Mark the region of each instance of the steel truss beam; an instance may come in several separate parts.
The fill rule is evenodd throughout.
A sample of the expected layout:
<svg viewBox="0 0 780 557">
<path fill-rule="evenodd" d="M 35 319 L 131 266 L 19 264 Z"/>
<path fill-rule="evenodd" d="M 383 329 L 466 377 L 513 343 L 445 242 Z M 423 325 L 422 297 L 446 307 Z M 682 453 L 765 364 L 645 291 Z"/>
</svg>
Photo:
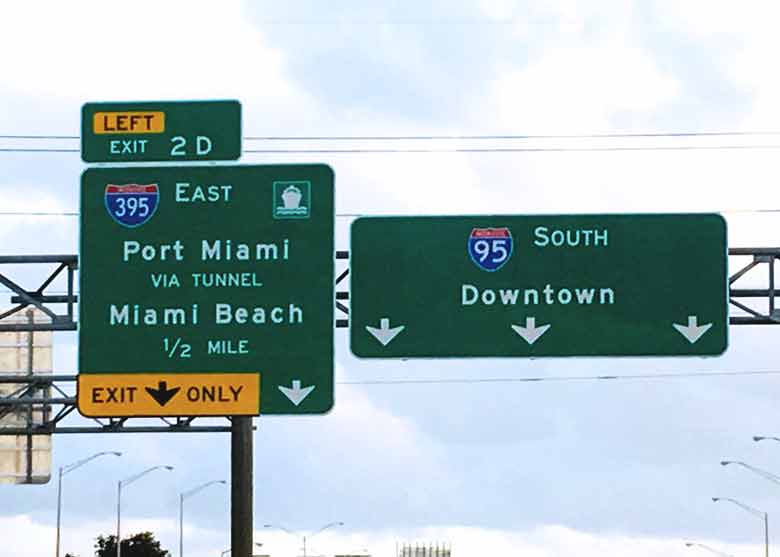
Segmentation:
<svg viewBox="0 0 780 557">
<path fill-rule="evenodd" d="M 336 328 L 349 328 L 349 309 L 345 303 L 349 298 L 349 293 L 346 288 L 350 282 L 345 281 L 349 275 L 349 265 L 347 264 L 342 272 L 338 274 L 335 280 L 336 289 L 340 286 L 345 289 L 340 291 L 336 291 L 335 309 L 340 313 L 334 324 Z M 349 251 L 336 251 L 336 260 L 349 260 Z"/>
<path fill-rule="evenodd" d="M 74 320 L 73 306 L 79 300 L 74 292 L 73 274 L 78 267 L 78 255 L 33 255 L 29 256 L 0 256 L 0 264 L 41 263 L 54 263 L 59 265 L 45 281 L 35 291 L 27 291 L 0 273 L 0 282 L 17 294 L 11 297 L 11 302 L 19 305 L 0 315 L 0 320 L 22 310 L 31 305 L 38 308 L 52 318 L 52 323 L 36 323 L 32 325 L 23 323 L 11 324 L 0 323 L 0 331 L 59 330 L 77 330 L 77 324 Z M 780 258 L 780 248 L 730 248 L 728 252 L 730 256 L 748 256 L 754 259 L 729 278 L 729 300 L 732 305 L 744 311 L 747 315 L 730 317 L 730 324 L 736 325 L 753 324 L 759 325 L 780 324 L 780 311 L 776 308 L 775 299 L 779 295 L 775 285 L 774 263 Z M 350 269 L 348 263 L 335 280 L 335 286 L 344 288 L 335 293 L 335 308 L 340 313 L 334 324 L 336 328 L 349 328 L 349 308 L 347 304 L 350 296 L 347 288 Z M 767 264 L 768 272 L 768 287 L 764 289 L 742 289 L 732 287 L 735 282 L 761 264 Z M 65 268 L 68 273 L 68 291 L 66 295 L 47 295 L 44 291 Z M 760 312 L 746 305 L 747 299 L 767 298 L 767 312 Z M 44 304 L 67 304 L 67 313 L 59 316 Z M 337 251 L 334 257 L 338 260 L 349 260 L 349 251 Z"/>
<path fill-rule="evenodd" d="M 0 428 L 0 435 L 46 435 L 56 433 L 191 432 L 230 432 L 230 426 L 207 426 L 193 425 L 194 417 L 171 419 L 159 418 L 166 425 L 158 426 L 127 426 L 127 418 L 102 420 L 93 418 L 97 426 L 64 426 L 60 423 L 76 409 L 76 398 L 66 393 L 61 384 L 76 382 L 76 375 L 61 375 L 0 376 L 0 383 L 20 385 L 14 392 L 0 396 L 0 417 L 22 410 L 28 417 L 39 411 L 44 418 L 42 423 L 34 424 L 29 421 L 25 427 Z M 0 282 L 15 293 L 10 302 L 18 305 L 0 315 L 0 320 L 31 306 L 37 307 L 52 319 L 51 323 L 34 323 L 0 324 L 0 331 L 61 330 L 76 330 L 77 325 L 74 319 L 74 304 L 78 301 L 74 289 L 74 272 L 78 267 L 78 257 L 74 255 L 35 255 L 31 256 L 0 256 L 0 264 L 57 264 L 56 268 L 36 290 L 28 291 L 0 273 Z M 775 285 L 775 263 L 780 257 L 780 248 L 729 248 L 729 256 L 753 258 L 750 262 L 729 277 L 729 303 L 748 315 L 730 316 L 730 325 L 780 325 L 780 310 L 776 306 L 776 299 L 780 294 Z M 349 328 L 349 293 L 346 287 L 350 270 L 348 263 L 335 279 L 335 286 L 344 288 L 336 292 L 334 303 L 339 315 L 334 324 L 336 328 Z M 768 272 L 766 288 L 736 288 L 733 283 L 765 264 Z M 46 295 L 45 290 L 64 270 L 67 270 L 68 289 L 66 295 Z M 766 312 L 748 306 L 746 302 L 766 298 Z M 66 314 L 57 314 L 45 304 L 67 304 Z M 349 251 L 336 251 L 335 258 L 341 261 L 349 260 Z M 52 406 L 60 406 L 58 412 L 52 412 Z"/>
<path fill-rule="evenodd" d="M 749 256 L 753 258 L 752 262 L 741 269 L 729 278 L 729 302 L 750 315 L 731 316 L 729 320 L 731 325 L 775 325 L 780 324 L 780 310 L 776 308 L 775 298 L 780 296 L 780 291 L 775 288 L 774 262 L 780 258 L 780 248 L 730 248 L 728 252 L 730 256 Z M 768 287 L 764 289 L 741 289 L 732 287 L 734 282 L 755 268 L 764 263 L 768 265 Z M 349 309 L 345 302 L 350 299 L 348 290 L 336 291 L 336 309 L 343 313 L 344 317 L 336 320 L 336 328 L 349 328 Z M 765 314 L 745 305 L 742 299 L 755 299 L 766 298 L 768 310 Z M 336 282 L 337 287 L 349 276 L 349 266 L 337 277 Z M 336 255 L 336 259 L 349 259 L 349 251 L 339 251 Z"/>
<path fill-rule="evenodd" d="M 730 256 L 738 256 L 749 257 L 753 259 L 729 278 L 729 303 L 748 314 L 730 317 L 730 324 L 737 325 L 780 325 L 780 311 L 776 307 L 776 299 L 780 294 L 775 285 L 775 263 L 780 257 L 780 248 L 730 248 L 728 252 Z M 765 264 L 767 268 L 767 288 L 757 289 L 753 288 L 747 289 L 737 288 L 733 286 L 739 279 L 758 268 Z M 747 305 L 748 301 L 758 298 L 766 298 L 766 312 L 759 311 Z"/>
<path fill-rule="evenodd" d="M 0 264 L 56 264 L 57 266 L 48 277 L 36 290 L 28 291 L 0 271 L 0 283 L 16 294 L 11 297 L 11 302 L 16 306 L 0 314 L 0 320 L 17 313 L 30 306 L 34 306 L 44 313 L 51 319 L 51 323 L 0 323 L 0 332 L 17 331 L 58 331 L 77 330 L 77 325 L 74 319 L 74 305 L 77 301 L 77 297 L 74 292 L 74 273 L 78 268 L 78 255 L 28 255 L 26 256 L 0 256 Z M 45 294 L 45 290 L 63 271 L 67 271 L 67 294 L 52 296 Z M 58 314 L 46 305 L 51 303 L 66 304 L 66 314 Z"/>
</svg>

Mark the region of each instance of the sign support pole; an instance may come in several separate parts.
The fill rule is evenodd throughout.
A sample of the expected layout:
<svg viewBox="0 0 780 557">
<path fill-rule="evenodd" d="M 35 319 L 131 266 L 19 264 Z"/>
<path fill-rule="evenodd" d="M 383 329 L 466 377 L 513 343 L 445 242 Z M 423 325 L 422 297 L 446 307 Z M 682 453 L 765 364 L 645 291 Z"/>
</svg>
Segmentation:
<svg viewBox="0 0 780 557">
<path fill-rule="evenodd" d="M 31 484 L 33 472 L 33 437 L 32 433 L 33 419 L 33 406 L 29 405 L 27 413 L 26 459 L 26 476 L 25 483 Z M 34 373 L 34 331 L 28 331 L 27 348 L 27 373 L 28 377 L 32 377 Z M 34 313 L 32 308 L 27 310 L 28 326 L 34 322 Z M 33 397 L 38 393 L 34 390 L 29 393 Z"/>
<path fill-rule="evenodd" d="M 234 416 L 232 420 L 231 435 L 231 556 L 236 557 L 252 557 L 253 523 L 253 440 L 252 417 Z"/>
</svg>

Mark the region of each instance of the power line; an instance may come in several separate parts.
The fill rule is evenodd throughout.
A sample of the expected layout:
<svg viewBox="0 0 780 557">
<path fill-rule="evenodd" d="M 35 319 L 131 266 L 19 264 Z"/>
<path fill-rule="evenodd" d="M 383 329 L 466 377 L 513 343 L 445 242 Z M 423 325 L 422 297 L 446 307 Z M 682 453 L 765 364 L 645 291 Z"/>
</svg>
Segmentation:
<svg viewBox="0 0 780 557">
<path fill-rule="evenodd" d="M 76 140 L 80 139 L 80 136 L 60 135 L 16 135 L 10 134 L 12 135 L 0 135 L 0 139 L 15 139 L 26 140 L 35 139 L 58 140 Z"/>
<path fill-rule="evenodd" d="M 47 148 L 0 148 L 0 152 L 21 153 L 43 153 L 41 152 L 50 153 L 78 153 L 81 151 L 78 149 L 69 149 Z"/>
<path fill-rule="evenodd" d="M 406 140 L 410 141 L 425 140 L 492 140 L 569 139 L 620 139 L 643 138 L 676 138 L 699 137 L 740 137 L 779 136 L 780 131 L 762 130 L 726 131 L 684 132 L 647 132 L 560 134 L 465 134 L 421 135 L 329 135 L 307 136 L 246 136 L 242 138 L 247 141 L 391 141 Z M 0 139 L 41 140 L 79 140 L 81 136 L 73 135 L 58 135 L 34 134 L 26 135 L 0 134 Z"/>
<path fill-rule="evenodd" d="M 414 385 L 471 384 L 516 383 L 565 382 L 588 381 L 635 380 L 656 380 L 702 378 L 729 377 L 768 376 L 780 375 L 780 370 L 749 370 L 743 371 L 724 370 L 720 371 L 687 371 L 665 372 L 649 372 L 617 375 L 611 374 L 587 375 L 564 375 L 513 377 L 461 378 L 402 379 L 352 380 L 338 380 L 333 383 L 340 385 L 359 385 L 374 386 L 397 385 Z M 402 359 L 403 363 L 408 359 Z"/>
<path fill-rule="evenodd" d="M 381 136 L 252 136 L 243 137 L 245 141 L 367 141 L 424 140 L 501 140 L 560 139 L 620 139 L 643 138 L 675 138 L 698 137 L 732 137 L 773 136 L 780 135 L 780 131 L 722 131 L 718 132 L 663 132 L 613 133 L 561 134 L 528 134 L 524 135 L 516 134 L 488 135 L 415 135 L 395 136 L 391 135 Z"/>
<path fill-rule="evenodd" d="M 296 26 L 345 25 L 354 26 L 358 25 L 419 26 L 450 26 L 509 25 L 523 24 L 542 25 L 577 25 L 577 22 L 537 20 L 513 19 L 472 19 L 468 18 L 460 19 L 402 19 L 394 20 L 372 19 L 327 19 L 313 20 L 309 19 L 287 20 L 262 20 L 257 23 L 262 25 Z"/>
<path fill-rule="evenodd" d="M 315 149 L 249 149 L 242 151 L 246 153 L 263 154 L 397 154 L 401 153 L 410 154 L 475 153 L 558 153 L 581 152 L 623 152 L 656 151 L 707 151 L 740 150 L 775 150 L 780 149 L 780 145 L 737 145 L 681 146 L 637 146 L 633 147 L 623 146 L 587 147 L 528 147 L 506 148 L 379 148 Z"/>
<path fill-rule="evenodd" d="M 0 217 L 5 216 L 59 216 L 77 217 L 81 214 L 75 211 L 69 212 L 14 212 L 16 211 L 4 212 L 0 211 Z M 712 212 L 726 214 L 733 214 L 776 213 L 780 213 L 780 209 L 727 209 L 721 210 L 700 211 L 703 212 Z M 391 216 L 413 216 L 411 215 L 388 215 L 361 213 L 336 213 L 334 217 L 341 218 L 351 218 Z M 542 217 L 547 216 L 544 214 L 530 215 Z"/>
<path fill-rule="evenodd" d="M 79 216 L 79 212 L 0 212 L 0 216 Z"/>
<path fill-rule="evenodd" d="M 619 375 L 558 376 L 518 377 L 473 378 L 441 379 L 406 379 L 376 380 L 338 381 L 335 384 L 348 385 L 383 386 L 388 385 L 414 385 L 469 384 L 514 383 L 566 382 L 587 381 L 628 380 L 661 380 L 674 379 L 728 377 L 780 375 L 780 370 L 757 370 L 753 371 L 711 371 L 648 373 Z"/>
<path fill-rule="evenodd" d="M 587 382 L 613 381 L 624 380 L 668 380 L 675 379 L 740 377 L 780 375 L 780 370 L 750 370 L 748 371 L 708 371 L 648 373 L 619 375 L 547 376 L 523 377 L 462 378 L 411 379 L 346 380 L 334 381 L 335 385 L 371 386 L 399 386 L 422 385 L 493 384 Z"/>
<path fill-rule="evenodd" d="M 76 217 L 80 215 L 80 213 L 75 211 L 67 212 L 28 212 L 14 211 L 4 212 L 0 211 L 0 216 L 69 216 Z M 358 213 L 337 213 L 334 215 L 338 218 L 357 218 L 370 215 Z M 757 210 L 754 212 L 762 212 L 767 210 Z M 776 212 L 780 212 L 779 208 Z M 747 211 L 751 213 L 755 211 Z"/>
<path fill-rule="evenodd" d="M 775 150 L 780 149 L 780 145 L 704 145 L 696 146 L 692 145 L 684 146 L 617 146 L 591 147 L 528 147 L 506 148 L 359 148 L 333 149 L 244 149 L 244 154 L 422 154 L 469 153 L 562 153 L 585 152 L 642 152 L 665 151 L 704 151 L 749 150 Z M 79 153 L 80 149 L 38 148 L 0 148 L 0 152 L 9 153 Z"/>
</svg>

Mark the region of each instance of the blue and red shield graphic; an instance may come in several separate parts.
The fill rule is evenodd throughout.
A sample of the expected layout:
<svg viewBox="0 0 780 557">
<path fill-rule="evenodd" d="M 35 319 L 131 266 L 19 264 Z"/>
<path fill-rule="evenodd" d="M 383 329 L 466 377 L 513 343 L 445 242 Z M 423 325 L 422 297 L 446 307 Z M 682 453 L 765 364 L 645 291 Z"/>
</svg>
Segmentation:
<svg viewBox="0 0 780 557">
<path fill-rule="evenodd" d="M 137 227 L 146 223 L 156 211 L 159 199 L 159 193 L 157 184 L 140 185 L 136 184 L 117 185 L 107 184 L 105 190 L 105 205 L 108 212 L 114 220 L 122 226 L 131 227 Z"/>
<path fill-rule="evenodd" d="M 509 259 L 512 253 L 513 247 L 513 243 L 511 234 L 508 228 L 504 227 L 491 228 L 474 228 L 471 233 L 468 239 L 468 252 L 472 260 L 477 266 L 486 271 L 492 272 L 501 268 Z"/>
</svg>

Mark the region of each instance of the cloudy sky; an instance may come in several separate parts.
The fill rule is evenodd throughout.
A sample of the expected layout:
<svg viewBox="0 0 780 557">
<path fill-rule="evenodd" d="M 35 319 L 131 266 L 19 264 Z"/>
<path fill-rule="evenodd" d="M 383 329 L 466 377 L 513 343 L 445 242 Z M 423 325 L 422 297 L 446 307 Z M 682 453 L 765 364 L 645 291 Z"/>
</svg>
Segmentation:
<svg viewBox="0 0 780 557">
<path fill-rule="evenodd" d="M 138 1 L 125 5 L 100 1 L 7 3 L 0 21 L 0 135 L 77 136 L 81 104 L 88 101 L 235 98 L 242 102 L 245 136 L 389 136 L 642 134 L 692 132 L 780 132 L 780 75 L 776 70 L 778 4 L 695 0 L 361 1 Z M 717 464 L 727 457 L 780 473 L 780 442 L 753 443 L 752 435 L 780 435 L 777 403 L 777 363 L 774 327 L 731 327 L 729 351 L 720 358 L 368 361 L 351 356 L 346 330 L 336 330 L 336 406 L 327 416 L 259 418 L 255 438 L 255 537 L 273 556 L 296 556 L 298 538 L 262 528 L 267 522 L 306 534 L 334 520 L 346 523 L 311 540 L 311 549 L 326 554 L 367 550 L 380 557 L 393 556 L 396 542 L 447 541 L 459 557 L 489 555 L 675 557 L 696 553 L 683 545 L 689 539 L 738 555 L 759 555 L 763 534 L 761 521 L 729 503 L 712 504 L 712 495 L 734 498 L 780 517 L 780 488 L 745 470 Z M 730 247 L 778 245 L 778 133 L 722 136 L 459 140 L 245 141 L 243 149 L 428 148 L 437 153 L 244 154 L 244 163 L 325 162 L 336 172 L 337 249 L 348 249 L 350 215 L 413 214 L 660 212 L 720 212 L 728 219 Z M 151 529 L 176 554 L 178 494 L 207 480 L 229 478 L 229 438 L 226 434 L 59 436 L 54 440 L 53 469 L 102 450 L 124 451 L 124 457 L 105 457 L 65 477 L 62 550 L 89 557 L 94 537 L 114 529 L 116 481 L 158 463 L 176 466 L 174 472 L 153 474 L 128 489 L 123 499 L 124 532 Z M 83 166 L 77 153 L 0 152 L 0 212 L 66 213 L 60 216 L 0 216 L 2 254 L 77 253 L 78 182 Z M 6 555 L 25 557 L 54 553 L 56 481 L 44 486 L 0 486 L 0 534 Z M 217 485 L 188 500 L 185 532 L 188 557 L 214 556 L 229 546 L 229 490 Z M 55 371 L 72 373 L 76 366 L 76 335 L 56 332 Z M 77 139 L 5 139 L 0 148 L 78 148 Z M 511 382 L 521 377 L 573 377 L 647 375 L 646 379 Z M 535 152 L 456 153 L 453 148 L 529 148 Z M 681 378 L 669 374 L 717 371 L 759 373 Z M 464 380 L 443 383 L 364 384 L 403 379 Z M 762 287 L 763 275 L 744 284 Z M 503 377 L 505 382 L 468 382 Z"/>
</svg>

